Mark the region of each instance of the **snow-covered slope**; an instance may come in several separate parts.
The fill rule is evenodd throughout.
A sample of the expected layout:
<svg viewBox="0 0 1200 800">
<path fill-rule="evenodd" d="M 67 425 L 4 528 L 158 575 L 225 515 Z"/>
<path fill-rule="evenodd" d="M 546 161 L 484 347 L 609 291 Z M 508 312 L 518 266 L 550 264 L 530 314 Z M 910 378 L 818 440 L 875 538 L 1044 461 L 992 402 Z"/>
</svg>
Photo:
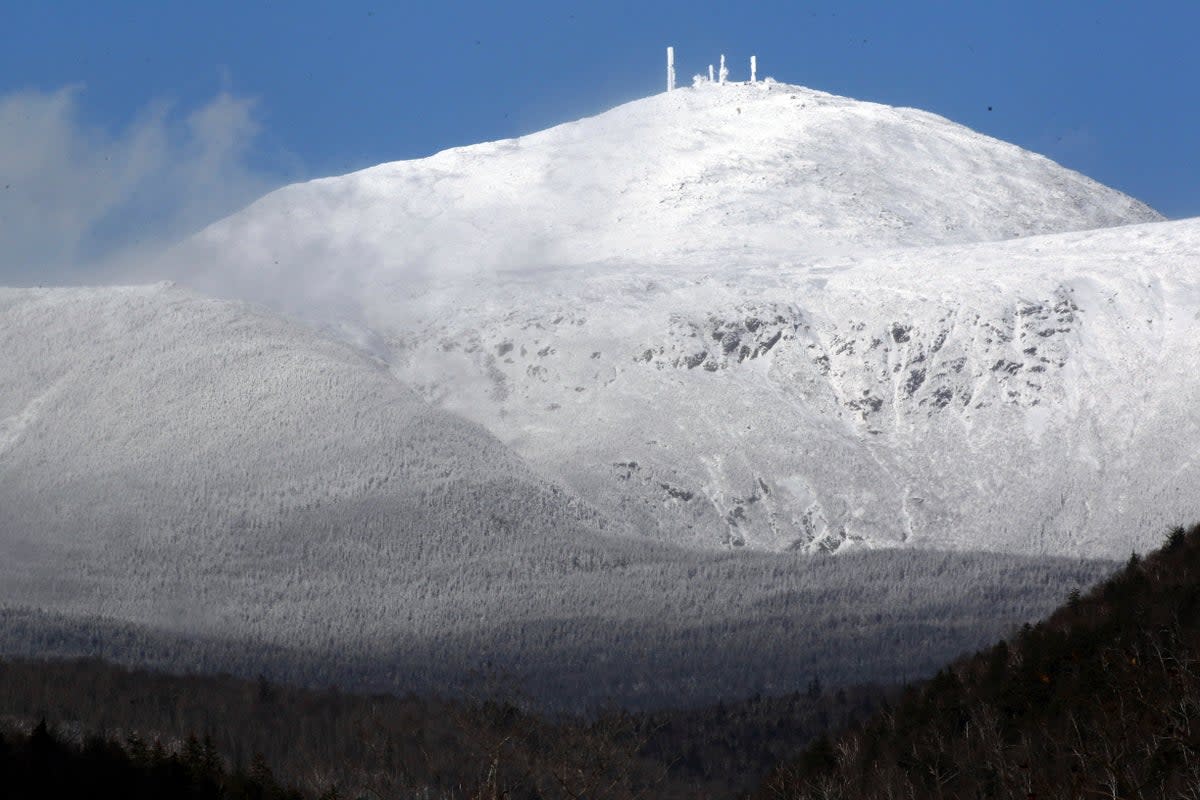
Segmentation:
<svg viewBox="0 0 1200 800">
<path fill-rule="evenodd" d="M 846 542 L 1112 556 L 1152 545 L 1163 527 L 1200 516 L 1200 472 L 1193 468 L 1200 423 L 1190 400 L 1200 394 L 1200 219 L 1024 239 L 1006 243 L 888 251 L 790 266 L 749 262 L 677 269 L 627 266 L 576 274 L 545 274 L 538 283 L 496 287 L 484 298 L 447 290 L 436 307 L 393 341 L 395 372 L 437 400 L 481 422 L 531 460 L 645 533 L 704 546 L 739 545 L 772 549 L 842 547 Z"/>
<path fill-rule="evenodd" d="M 353 308 L 366 296 L 392 301 L 447 281 L 583 265 L 609 260 L 712 266 L 752 251 L 755 256 L 784 259 L 885 246 L 985 241 L 1154 220 L 1160 217 L 1144 205 L 1046 159 L 925 112 L 856 101 L 796 86 L 763 82 L 700 87 L 647 97 L 599 115 L 520 138 L 453 149 L 425 159 L 385 164 L 353 174 L 285 187 L 205 231 L 179 255 L 184 279 L 204 289 L 237 293 L 311 314 L 345 316 L 342 298 Z"/>
<path fill-rule="evenodd" d="M 656 96 L 521 139 L 480 145 L 285 188 L 207 230 L 180 250 L 181 278 L 206 289 L 257 299 L 331 326 L 378 354 L 426 397 L 482 424 L 545 473 L 562 479 L 621 525 L 650 538 L 702 547 L 839 548 L 849 542 L 1118 556 L 1157 527 L 1200 513 L 1186 452 L 1196 441 L 1195 423 L 1179 400 L 1193 389 L 1194 266 L 1200 235 L 1192 222 L 1063 234 L 1161 219 L 1144 205 L 1045 159 L 923 112 L 862 103 L 780 83 L 699 87 Z"/>
<path fill-rule="evenodd" d="M 1063 591 L 1102 575 L 1105 564 L 917 552 L 824 559 L 777 553 L 706 553 L 639 540 L 533 470 L 477 426 L 427 406 L 377 362 L 348 347 L 251 308 L 161 286 L 122 289 L 0 290 L 0 654 L 95 655 L 177 669 L 265 671 L 305 682 L 445 692 L 480 667 L 517 678 L 537 701 L 552 704 L 686 702 L 796 687 L 817 673 L 829 680 L 888 680 L 929 667 L 1053 606 Z"/>
<path fill-rule="evenodd" d="M 369 598 L 385 590 L 397 563 L 455 561 L 502 547 L 517 553 L 550 537 L 555 550 L 602 524 L 596 514 L 533 473 L 512 453 L 474 424 L 427 406 L 377 362 L 295 324 L 225 301 L 207 300 L 168 285 L 106 289 L 0 290 L 0 571 L 0 603 L 31 603 L 44 608 L 114 615 L 122 619 L 225 632 L 246 629 L 248 610 L 268 596 L 279 609 L 310 593 L 336 618 L 345 608 L 363 604 L 387 611 L 387 603 L 372 604 Z"/>
</svg>

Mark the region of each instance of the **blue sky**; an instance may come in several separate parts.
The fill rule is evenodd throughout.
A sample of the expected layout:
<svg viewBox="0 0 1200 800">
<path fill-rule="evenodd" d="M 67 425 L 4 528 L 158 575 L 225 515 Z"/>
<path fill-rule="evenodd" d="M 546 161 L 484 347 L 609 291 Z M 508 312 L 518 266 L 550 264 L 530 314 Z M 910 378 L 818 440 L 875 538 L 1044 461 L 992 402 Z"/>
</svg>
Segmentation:
<svg viewBox="0 0 1200 800">
<path fill-rule="evenodd" d="M 663 46 L 674 44 L 683 80 L 726 52 L 737 79 L 750 52 L 759 55 L 760 74 L 862 99 L 920 107 L 1038 152 L 1143 199 L 1171 217 L 1200 215 L 1200 105 L 1193 96 L 1200 71 L 1200 2 L 875 2 L 609 3 L 519 2 L 326 3 L 247 0 L 238 3 L 14 2 L 5 10 L 0 45 L 0 173 L 8 162 L 10 206 L 44 167 L 68 188 L 73 173 L 90 170 L 92 192 L 112 178 L 105 166 L 120 160 L 132 197 L 97 196 L 82 250 L 127 235 L 138 214 L 175 220 L 168 233 L 182 232 L 278 183 L 430 154 L 445 147 L 516 135 L 595 112 L 662 89 Z M 53 164 L 56 136 L 69 140 L 73 161 Z M 38 142 L 38 168 L 23 150 Z M 44 108 L 57 97 L 56 117 Z"/>
</svg>

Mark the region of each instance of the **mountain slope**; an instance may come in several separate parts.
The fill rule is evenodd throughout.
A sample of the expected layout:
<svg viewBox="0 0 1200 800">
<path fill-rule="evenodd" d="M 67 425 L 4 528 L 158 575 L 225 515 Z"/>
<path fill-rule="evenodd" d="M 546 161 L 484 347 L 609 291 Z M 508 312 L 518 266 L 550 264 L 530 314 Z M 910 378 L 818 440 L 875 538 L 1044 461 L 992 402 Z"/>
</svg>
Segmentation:
<svg viewBox="0 0 1200 800">
<path fill-rule="evenodd" d="M 494 287 L 483 296 L 452 288 L 430 295 L 390 340 L 394 370 L 433 399 L 477 420 L 549 473 L 558 475 L 610 514 L 663 538 L 703 546 L 744 545 L 769 549 L 839 547 L 852 543 L 1119 556 L 1147 543 L 1129 540 L 1129 530 L 1151 531 L 1200 511 L 1200 480 L 1191 468 L 1200 430 L 1187 398 L 1197 394 L 1200 357 L 1194 345 L 1200 335 L 1200 221 L 1191 220 L 977 245 L 896 250 L 790 266 L 752 262 L 680 270 L 624 265 Z"/>
<path fill-rule="evenodd" d="M 509 675 L 539 703 L 580 708 L 614 698 L 633 704 L 687 703 L 792 688 L 818 674 L 840 682 L 889 679 L 922 670 L 1046 609 L 1060 594 L 1060 585 L 1084 585 L 1108 568 L 1105 563 L 932 553 L 871 554 L 829 560 L 774 553 L 705 553 L 649 541 L 546 480 L 476 425 L 428 406 L 376 361 L 300 326 L 253 309 L 161 286 L 113 289 L 0 290 L 0 431 L 0 653 L 35 656 L 102 655 L 125 663 L 271 674 L 310 684 L 446 692 L 468 685 L 474 669 Z"/>
<path fill-rule="evenodd" d="M 476 426 L 428 406 L 362 354 L 287 322 L 235 304 L 201 298 L 169 286 L 119 289 L 0 290 L 0 444 L 0 547 L 0 601 L 116 617 L 197 632 L 255 632 L 282 640 L 317 606 L 328 619 L 352 618 L 361 608 L 394 613 L 382 591 L 399 564 L 417 560 L 440 564 L 484 555 L 494 548 L 536 548 L 552 532 L 554 550 L 603 524 L 596 514 L 531 472 L 522 461 Z"/>
<path fill-rule="evenodd" d="M 329 327 L 375 353 L 430 400 L 478 422 L 546 474 L 562 479 L 615 522 L 649 538 L 697 548 L 836 549 L 851 543 L 1114 556 L 1127 552 L 1126 530 L 1148 530 L 1196 509 L 1186 453 L 1197 432 L 1178 398 L 1188 390 L 1193 356 L 1186 344 L 1194 301 L 1188 266 L 1200 240 L 1195 224 L 1119 228 L 1110 233 L 1047 234 L 1161 219 L 1142 204 L 1033 154 L 920 111 L 885 107 L 771 82 L 697 88 L 659 95 L 520 139 L 468 147 L 283 189 L 208 229 L 176 252 L 176 275 L 206 290 L 260 300 Z"/>
<path fill-rule="evenodd" d="M 1121 571 L 1085 595 L 1072 594 L 1066 607 L 991 648 L 948 665 L 929 681 L 908 688 L 898 704 L 832 741 L 820 740 L 800 758 L 781 766 L 757 796 L 803 800 L 832 797 L 879 798 L 1074 797 L 1193 798 L 1200 784 L 1200 733 L 1196 728 L 1200 695 L 1200 527 L 1173 529 L 1164 547 L 1143 560 L 1134 556 Z"/>
</svg>

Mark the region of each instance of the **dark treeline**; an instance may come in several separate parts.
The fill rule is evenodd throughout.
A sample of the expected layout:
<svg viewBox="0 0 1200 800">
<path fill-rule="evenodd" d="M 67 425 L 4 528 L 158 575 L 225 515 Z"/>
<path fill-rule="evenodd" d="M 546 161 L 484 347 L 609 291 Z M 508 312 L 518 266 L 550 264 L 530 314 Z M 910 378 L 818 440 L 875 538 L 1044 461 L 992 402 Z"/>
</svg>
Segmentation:
<svg viewBox="0 0 1200 800">
<path fill-rule="evenodd" d="M 1067 604 L 1043 622 L 1023 628 L 1009 640 L 946 667 L 932 679 L 904 690 L 898 701 L 836 738 L 819 738 L 803 754 L 775 771 L 761 790 L 762 797 L 813 800 L 893 798 L 1000 798 L 1048 800 L 1092 797 L 1151 800 L 1200 798 L 1200 526 L 1172 530 L 1162 548 L 1144 559 L 1134 555 L 1122 570 L 1087 594 L 1072 593 Z"/>
<path fill-rule="evenodd" d="M 780 697 L 756 697 L 740 703 L 723 703 L 695 710 L 667 710 L 633 716 L 631 721 L 641 743 L 639 754 L 669 766 L 669 776 L 684 787 L 681 797 L 736 797 L 754 790 L 774 767 L 819 736 L 868 717 L 886 698 L 895 698 L 899 692 L 878 687 L 848 687 L 826 690 L 818 679 L 811 680 L 805 691 Z"/>
<path fill-rule="evenodd" d="M 135 737 L 124 743 L 92 734 L 78 744 L 53 733 L 41 722 L 29 734 L 0 733 L 0 796 L 17 800 L 40 798 L 120 798 L 124 800 L 160 800 L 167 798 L 198 800 L 302 800 L 299 791 L 283 787 L 260 758 L 246 767 L 228 770 L 210 742 L 190 738 L 178 752 L 169 752 L 159 743 L 149 746 Z"/>
<path fill-rule="evenodd" d="M 878 705 L 881 690 L 869 688 L 825 689 L 814 679 L 804 692 L 675 712 L 635 713 L 612 711 L 587 718 L 537 715 L 505 702 L 445 700 L 422 696 L 367 695 L 297 688 L 264 680 L 248 681 L 226 676 L 179 676 L 129 669 L 92 659 L 75 661 L 0 660 L 0 726 L 18 739 L 44 718 L 70 757 L 107 752 L 122 770 L 145 763 L 138 753 L 153 752 L 191 764 L 199 746 L 208 764 L 217 760 L 228 775 L 271 774 L 311 798 L 335 791 L 341 796 L 449 798 L 470 797 L 547 798 L 590 797 L 723 798 L 752 790 L 782 757 L 796 752 L 819 734 L 863 718 Z"/>
</svg>

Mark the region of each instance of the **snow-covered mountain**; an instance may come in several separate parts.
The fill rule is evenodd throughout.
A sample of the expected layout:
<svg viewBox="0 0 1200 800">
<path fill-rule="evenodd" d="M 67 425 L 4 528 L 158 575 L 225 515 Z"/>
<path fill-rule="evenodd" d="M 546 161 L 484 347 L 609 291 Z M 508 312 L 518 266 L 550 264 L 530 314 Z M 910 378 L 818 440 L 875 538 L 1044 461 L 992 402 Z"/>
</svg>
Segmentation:
<svg viewBox="0 0 1200 800">
<path fill-rule="evenodd" d="M 446 687 L 477 665 L 512 674 L 555 702 L 676 701 L 791 689 L 816 675 L 835 682 L 911 676 L 1043 612 L 1106 568 L 1074 557 L 1119 557 L 1152 544 L 1161 528 L 1200 517 L 1199 420 L 1188 405 L 1200 392 L 1200 220 L 1164 222 L 1146 206 L 1042 158 L 922 112 L 867 104 L 778 83 L 698 87 L 656 96 L 537 134 L 284 188 L 178 246 L 154 271 L 213 295 L 265 304 L 313 324 L 167 285 L 106 289 L 0 290 L 0 652 L 102 653 L 126 660 L 250 670 L 269 656 L 297 679 L 383 688 Z"/>
<path fill-rule="evenodd" d="M 378 362 L 301 326 L 236 303 L 206 299 L 168 285 L 109 289 L 0 290 L 0 617 L 0 655 L 95 655 L 174 669 L 264 671 L 298 681 L 384 689 L 449 691 L 477 669 L 497 670 L 522 682 L 539 702 L 584 706 L 614 697 L 630 703 L 685 702 L 792 688 L 817 674 L 846 680 L 883 679 L 929 667 L 1053 606 L 1066 586 L 1083 585 L 1103 572 L 1105 564 L 914 552 L 885 558 L 869 553 L 824 560 L 794 554 L 706 553 L 643 541 L 541 475 L 475 424 L 427 406 Z"/>
<path fill-rule="evenodd" d="M 1132 535 L 1200 513 L 1186 456 L 1197 430 L 1180 400 L 1191 388 L 1196 300 L 1192 275 L 1200 232 L 1193 222 L 1066 233 L 1160 220 L 1152 209 L 1050 161 L 923 112 L 876 105 L 770 82 L 698 87 L 639 100 L 595 117 L 514 140 L 474 146 L 281 189 L 204 232 L 176 253 L 180 278 L 199 287 L 263 301 L 335 327 L 390 362 L 395 374 L 434 401 L 482 424 L 544 473 L 564 481 L 611 518 L 647 537 L 700 547 L 839 548 L 851 543 L 1111 555 L 1128 552 Z"/>
</svg>

